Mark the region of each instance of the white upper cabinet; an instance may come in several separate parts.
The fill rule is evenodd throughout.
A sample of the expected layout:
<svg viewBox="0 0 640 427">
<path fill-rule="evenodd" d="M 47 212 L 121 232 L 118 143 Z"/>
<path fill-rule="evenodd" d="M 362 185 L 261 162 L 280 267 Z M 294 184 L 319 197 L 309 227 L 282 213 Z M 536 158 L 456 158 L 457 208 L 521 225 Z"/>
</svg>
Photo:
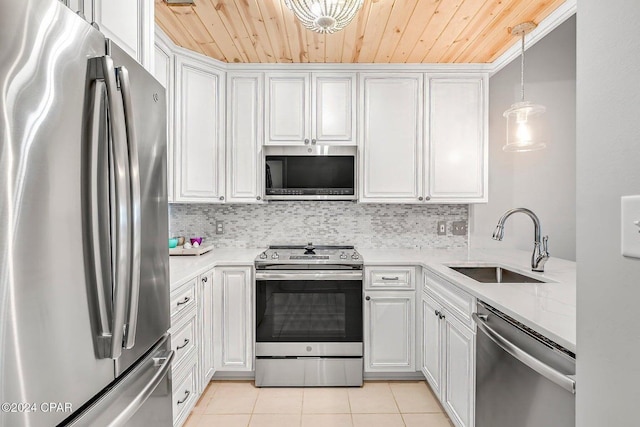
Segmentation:
<svg viewBox="0 0 640 427">
<path fill-rule="evenodd" d="M 208 64 L 197 59 L 179 55 L 176 59 L 176 78 L 175 153 L 176 172 L 175 177 L 175 202 L 224 202 L 225 181 L 224 108 L 225 74 Z"/>
<path fill-rule="evenodd" d="M 170 47 L 157 37 L 154 43 L 154 77 L 164 86 L 166 91 L 167 113 L 167 182 L 168 202 L 174 202 L 174 144 L 173 146 L 174 112 L 173 92 L 174 84 L 174 56 L 171 52 Z"/>
<path fill-rule="evenodd" d="M 152 0 L 94 0 L 88 3 L 93 5 L 92 14 L 85 10 L 86 20 L 92 20 L 97 23 L 102 33 L 114 42 L 149 70 L 153 68 L 154 22 L 154 5 Z"/>
<path fill-rule="evenodd" d="M 428 157 L 427 196 L 431 202 L 439 203 L 460 202 L 487 202 L 487 141 L 486 75 L 447 75 L 428 75 Z"/>
<path fill-rule="evenodd" d="M 359 142 L 361 158 L 360 202 L 417 203 L 423 200 L 423 142 L 422 138 L 423 118 L 423 75 L 414 73 L 392 74 L 362 73 L 360 77 L 360 109 L 361 113 Z"/>
<path fill-rule="evenodd" d="M 251 203 L 262 202 L 263 165 L 262 158 L 262 151 L 263 129 L 262 123 L 263 107 L 263 75 L 259 73 L 227 73 L 227 163 L 227 202 Z"/>
<path fill-rule="evenodd" d="M 265 144 L 270 145 L 339 144 L 344 145 L 355 144 L 355 73 L 312 73 L 290 72 L 286 73 L 267 73 L 266 78 Z"/>
</svg>

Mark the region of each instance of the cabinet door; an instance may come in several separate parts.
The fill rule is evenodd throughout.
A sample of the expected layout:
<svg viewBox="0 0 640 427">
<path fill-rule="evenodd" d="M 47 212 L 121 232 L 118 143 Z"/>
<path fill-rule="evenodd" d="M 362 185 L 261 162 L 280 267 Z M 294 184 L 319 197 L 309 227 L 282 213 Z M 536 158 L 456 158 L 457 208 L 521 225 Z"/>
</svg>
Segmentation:
<svg viewBox="0 0 640 427">
<path fill-rule="evenodd" d="M 254 341 L 253 324 L 253 296 L 252 267 L 222 267 L 215 269 L 216 304 L 217 322 L 216 329 L 220 330 L 216 336 L 220 337 L 221 342 L 216 351 L 216 370 L 225 371 L 251 371 L 253 367 L 253 345 Z"/>
<path fill-rule="evenodd" d="M 443 379 L 444 383 L 443 390 L 442 403 L 455 424 L 461 427 L 474 426 L 475 376 L 475 334 L 466 327 L 452 315 L 445 311 L 443 338 L 444 352 L 446 358 Z"/>
<path fill-rule="evenodd" d="M 309 127 L 310 123 L 310 77 L 308 73 L 267 73 L 266 78 L 266 137 L 265 144 L 272 145 L 297 145 L 304 144 L 305 140 L 309 141 L 310 137 Z"/>
<path fill-rule="evenodd" d="M 262 141 L 263 135 L 262 129 L 263 93 L 263 75 L 259 73 L 234 73 L 228 75 L 227 93 L 228 97 L 227 109 L 228 113 L 227 150 L 228 155 L 227 162 L 228 179 L 227 198 L 228 202 L 261 202 L 263 189 Z"/>
<path fill-rule="evenodd" d="M 318 73 L 312 75 L 312 129 L 312 140 L 315 139 L 317 143 L 348 145 L 355 145 L 356 141 L 355 135 L 356 75 L 352 73 Z"/>
<path fill-rule="evenodd" d="M 422 354 L 421 369 L 436 396 L 440 396 L 441 390 L 441 329 L 439 315 L 436 313 L 442 310 L 438 304 L 431 298 L 424 293 L 422 296 L 422 340 L 421 344 L 422 348 Z"/>
<path fill-rule="evenodd" d="M 415 352 L 414 340 L 415 320 L 414 312 L 415 302 L 415 292 L 398 292 L 373 291 L 366 292 L 365 303 L 365 328 L 364 332 L 365 358 L 365 372 L 415 372 L 414 356 Z"/>
<path fill-rule="evenodd" d="M 151 69 L 153 41 L 153 19 L 154 13 L 152 0 L 93 0 L 93 20 L 98 24 L 101 31 L 105 36 L 113 41 L 135 59 L 148 69 Z"/>
<path fill-rule="evenodd" d="M 199 383 L 201 392 L 206 388 L 214 373 L 214 352 L 215 348 L 214 321 L 214 272 L 211 270 L 200 276 L 200 306 L 199 315 L 200 317 L 199 324 L 201 328 L 200 339 L 200 379 Z"/>
<path fill-rule="evenodd" d="M 449 77 L 429 76 L 429 158 L 428 191 L 431 202 L 439 203 L 448 202 L 487 202 L 487 155 L 486 132 L 487 119 L 486 104 L 486 84 L 485 77 Z"/>
<path fill-rule="evenodd" d="M 399 202 L 408 203 L 421 201 L 423 189 L 423 154 L 422 133 L 423 121 L 422 112 L 423 86 L 421 74 L 388 75 L 384 74 L 363 74 L 360 81 L 361 89 L 361 131 L 359 142 L 362 155 L 360 202 Z"/>
<path fill-rule="evenodd" d="M 173 133 L 174 112 L 173 97 L 174 75 L 174 58 L 168 46 L 160 40 L 156 40 L 154 47 L 154 77 L 164 86 L 166 91 L 167 109 L 167 179 L 168 201 L 173 203 L 174 199 L 174 166 Z"/>
<path fill-rule="evenodd" d="M 176 138 L 175 142 L 176 162 L 176 189 L 175 200 L 182 202 L 222 202 L 224 198 L 224 114 L 223 110 L 224 90 L 224 74 L 199 61 L 178 55 L 177 60 L 176 117 Z"/>
</svg>

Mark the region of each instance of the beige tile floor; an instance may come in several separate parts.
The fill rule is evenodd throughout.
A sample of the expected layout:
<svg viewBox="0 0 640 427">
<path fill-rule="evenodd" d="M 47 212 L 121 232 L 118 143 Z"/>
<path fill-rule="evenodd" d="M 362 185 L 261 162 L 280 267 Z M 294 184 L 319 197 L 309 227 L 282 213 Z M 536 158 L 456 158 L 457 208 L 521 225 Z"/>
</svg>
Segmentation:
<svg viewBox="0 0 640 427">
<path fill-rule="evenodd" d="M 257 388 L 250 382 L 214 381 L 208 386 L 185 424 L 186 427 L 368 427 L 448 427 L 453 426 L 425 381 L 397 382 L 366 382 L 362 388 Z"/>
</svg>

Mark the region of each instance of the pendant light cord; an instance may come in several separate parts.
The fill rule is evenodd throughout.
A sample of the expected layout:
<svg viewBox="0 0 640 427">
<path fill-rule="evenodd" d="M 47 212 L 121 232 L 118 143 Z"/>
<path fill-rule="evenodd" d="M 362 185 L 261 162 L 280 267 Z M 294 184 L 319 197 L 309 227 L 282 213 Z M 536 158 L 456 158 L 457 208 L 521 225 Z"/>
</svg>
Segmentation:
<svg viewBox="0 0 640 427">
<path fill-rule="evenodd" d="M 521 39 L 521 47 L 522 51 L 521 56 L 521 101 L 523 101 L 524 103 L 525 98 L 524 79 L 525 57 L 525 36 L 524 31 L 523 31 Z"/>
</svg>

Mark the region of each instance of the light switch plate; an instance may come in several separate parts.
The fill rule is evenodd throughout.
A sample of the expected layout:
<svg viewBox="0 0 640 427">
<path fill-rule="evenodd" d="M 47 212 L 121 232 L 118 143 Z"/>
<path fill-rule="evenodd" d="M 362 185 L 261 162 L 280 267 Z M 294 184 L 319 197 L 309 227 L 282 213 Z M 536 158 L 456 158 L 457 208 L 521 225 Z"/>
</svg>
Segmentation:
<svg viewBox="0 0 640 427">
<path fill-rule="evenodd" d="M 446 235 L 446 221 L 438 221 L 437 224 L 437 235 Z"/>
<path fill-rule="evenodd" d="M 621 247 L 622 255 L 628 257 L 640 258 L 640 196 L 623 196 L 621 199 Z"/>
</svg>

